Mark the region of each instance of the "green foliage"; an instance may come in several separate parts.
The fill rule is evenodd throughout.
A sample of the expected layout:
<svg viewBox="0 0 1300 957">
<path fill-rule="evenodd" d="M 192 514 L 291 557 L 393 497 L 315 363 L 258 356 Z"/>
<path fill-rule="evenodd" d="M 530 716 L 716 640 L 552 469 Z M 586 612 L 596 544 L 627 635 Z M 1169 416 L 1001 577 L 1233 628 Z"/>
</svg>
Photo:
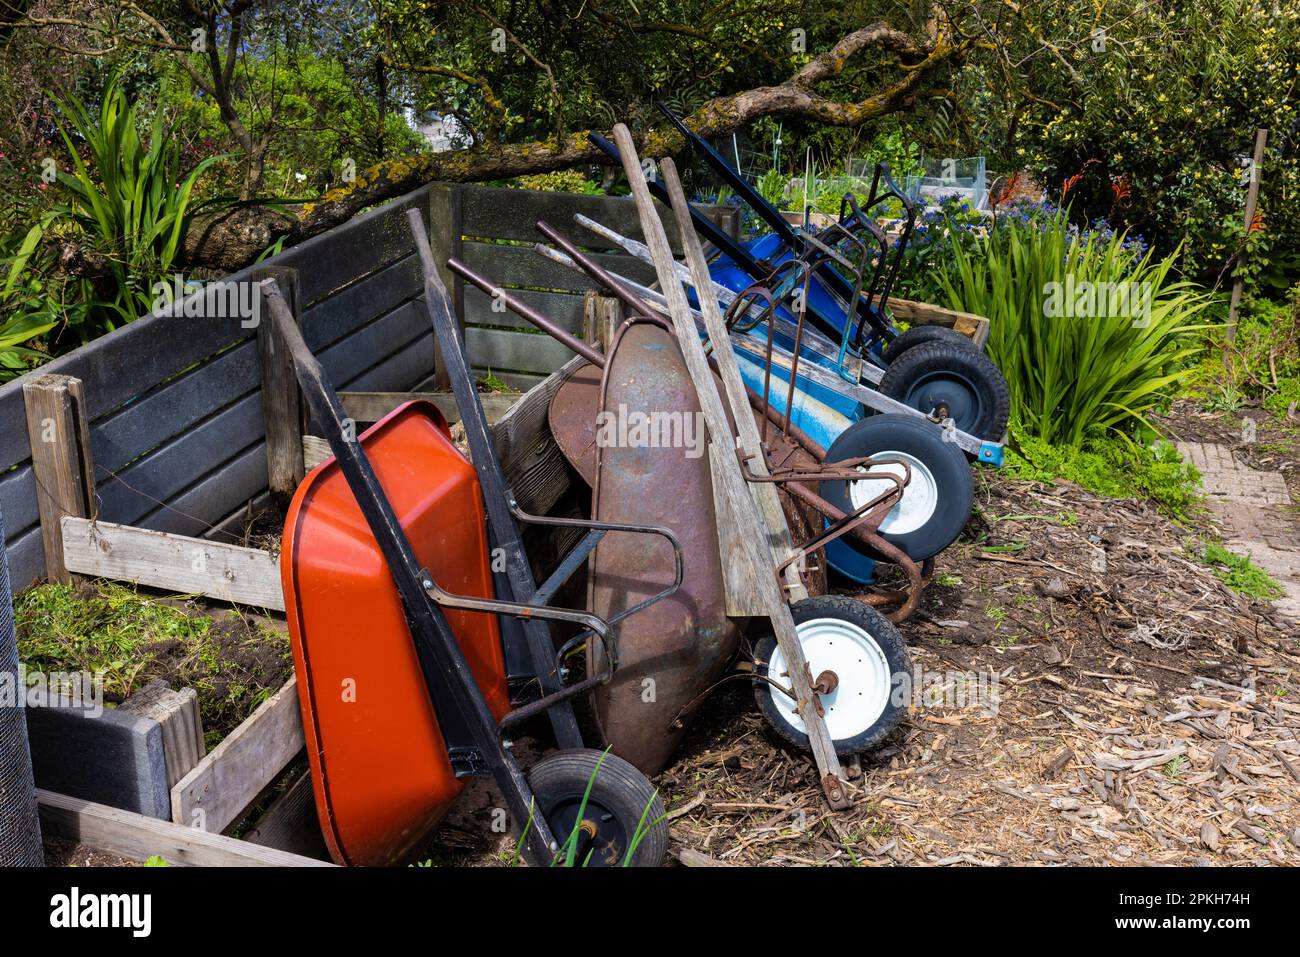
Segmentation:
<svg viewBox="0 0 1300 957">
<path fill-rule="evenodd" d="M 989 229 L 989 220 L 960 195 L 954 194 L 942 199 L 938 206 L 928 208 L 918 214 L 909 244 L 905 249 L 894 294 L 901 298 L 932 303 L 944 302 L 947 296 L 943 275 L 952 265 L 954 247 L 959 246 L 970 256 L 980 255 L 982 241 Z M 1026 216 L 1042 217 L 1050 214 L 1035 207 L 1024 207 Z"/>
<path fill-rule="evenodd" d="M 1130 433 L 1146 424 L 1145 413 L 1166 400 L 1189 373 L 1189 360 L 1198 352 L 1202 315 L 1211 297 L 1189 283 L 1172 280 L 1173 256 L 1157 261 L 1149 251 L 1144 255 L 1121 234 L 1078 231 L 1059 213 L 1040 223 L 1029 217 L 1006 216 L 970 249 L 960 242 L 950 245 L 952 261 L 939 275 L 944 306 L 985 316 L 991 321 L 987 350 L 1011 386 L 1012 415 L 1027 433 L 1050 444 L 1079 448 L 1088 437 Z M 1105 294 L 1089 300 L 1084 290 Z"/>
<path fill-rule="evenodd" d="M 479 384 L 481 390 L 493 393 L 508 393 L 514 391 L 508 384 L 489 370 L 489 371 L 480 377 Z"/>
<path fill-rule="evenodd" d="M 418 105 L 462 117 L 478 136 L 512 142 L 546 138 L 588 128 L 605 128 L 622 119 L 636 128 L 656 122 L 653 102 L 664 99 L 679 112 L 688 112 L 713 96 L 780 82 L 817 52 L 827 49 L 853 27 L 878 20 L 893 3 L 836 1 L 811 6 L 800 0 L 748 0 L 738 3 L 699 3 L 670 0 L 647 2 L 552 5 L 493 0 L 477 4 L 429 3 L 422 0 L 380 0 L 374 4 L 377 29 L 364 41 L 380 48 L 384 35 L 402 38 L 396 48 L 405 63 L 436 64 L 454 76 L 410 74 Z M 852 64 L 842 81 L 847 89 L 872 89 L 880 84 L 872 69 L 879 61 L 869 55 Z M 802 43 L 794 42 L 794 30 L 802 31 Z"/>
<path fill-rule="evenodd" d="M 1233 590 L 1249 598 L 1267 601 L 1282 597 L 1286 590 L 1271 576 L 1252 562 L 1249 557 L 1236 554 L 1215 543 L 1208 543 L 1200 550 L 1197 557 L 1205 564 L 1211 567 L 1217 577 Z"/>
<path fill-rule="evenodd" d="M 1279 418 L 1287 418 L 1300 408 L 1300 376 L 1286 376 L 1279 379 L 1277 389 L 1266 397 L 1263 404 L 1267 409 Z"/>
<path fill-rule="evenodd" d="M 988 144 L 1014 143 L 1002 158 L 1008 168 L 1030 168 L 1055 197 L 1072 180 L 1068 196 L 1081 222 L 1102 215 L 1150 239 L 1165 254 L 1182 246 L 1188 276 L 1216 282 L 1242 243 L 1244 202 L 1249 179 L 1242 160 L 1250 157 L 1257 128 L 1273 131 L 1263 169 L 1258 232 L 1251 237 L 1247 276 L 1259 293 L 1278 295 L 1300 276 L 1300 159 L 1291 133 L 1300 119 L 1300 99 L 1294 94 L 1300 62 L 1300 4 L 1293 2 L 1148 3 L 1143 0 L 1107 0 L 1104 17 L 1093 0 L 1021 4 L 1037 32 L 1008 30 L 1012 61 L 1021 64 L 1007 92 L 1020 110 L 991 110 L 992 117 L 1008 125 L 984 135 Z M 970 78 L 970 109 L 997 97 L 1002 71 L 991 65 Z M 1044 53 L 1041 37 L 1047 37 L 1069 66 Z"/>
<path fill-rule="evenodd" d="M 785 193 L 790 180 L 779 168 L 773 167 L 761 175 L 754 184 L 755 190 L 770 204 L 779 209 L 789 207 L 789 201 Z"/>
<path fill-rule="evenodd" d="M 170 867 L 169 863 L 160 855 L 152 855 L 143 862 L 143 867 Z"/>
<path fill-rule="evenodd" d="M 545 191 L 566 192 L 593 195 L 599 195 L 603 192 L 599 184 L 591 180 L 576 168 L 545 173 L 527 175 L 518 177 L 507 184 L 523 189 Z"/>
<path fill-rule="evenodd" d="M 1113 497 L 1138 497 L 1151 499 L 1167 514 L 1179 520 L 1189 517 L 1201 507 L 1200 477 L 1195 467 L 1185 462 L 1170 442 L 1158 441 L 1145 445 L 1119 438 L 1090 440 L 1081 448 L 1055 446 L 1037 437 L 1025 433 L 1013 424 L 1011 444 L 1006 453 L 1007 472 L 1017 478 L 1050 483 L 1061 477 L 1098 494 Z"/>
<path fill-rule="evenodd" d="M 53 329 L 60 322 L 61 314 L 55 299 L 48 293 L 46 283 L 33 265 L 39 254 L 39 245 L 52 217 L 45 216 L 24 234 L 0 238 L 0 330 L 0 382 L 13 378 L 47 358 L 47 354 L 29 347 L 28 343 Z"/>
<path fill-rule="evenodd" d="M 108 330 L 146 314 L 154 307 L 153 285 L 174 270 L 184 235 L 191 195 L 197 181 L 216 158 L 205 159 L 182 177 L 180 151 L 164 126 L 162 112 L 155 113 L 148 145 L 138 135 L 136 110 L 113 78 L 103 93 L 97 117 L 92 115 L 82 101 L 73 95 L 57 104 L 74 131 L 58 125 L 73 173 L 57 173 L 64 197 L 56 212 L 79 225 L 86 241 L 104 258 L 116 291 L 99 317 Z M 83 161 L 79 145 L 88 152 Z"/>
<path fill-rule="evenodd" d="M 50 583 L 33 587 L 15 597 L 14 608 L 20 658 L 29 668 L 45 671 L 103 672 L 105 693 L 124 697 L 129 694 L 148 659 L 147 646 L 153 642 L 168 640 L 187 642 L 199 641 L 209 628 L 209 619 L 187 615 L 183 610 L 140 595 L 127 586 L 105 583 L 93 593 L 81 593 L 74 586 Z"/>
<path fill-rule="evenodd" d="M 267 140 L 262 192 L 273 196 L 296 198 L 315 196 L 353 171 L 361 171 L 387 157 L 419 153 L 428 149 L 427 141 L 408 125 L 398 103 L 390 102 L 382 115 L 371 77 L 358 74 L 358 66 L 320 37 L 308 42 L 289 42 L 268 28 L 255 53 L 243 59 L 240 82 L 233 91 L 236 109 L 245 119 L 251 137 Z M 218 106 L 211 97 L 196 93 L 191 78 L 171 59 L 161 59 L 157 66 L 162 77 L 157 106 L 172 118 L 172 127 L 188 141 L 187 155 L 199 157 L 212 153 L 217 145 L 236 153 Z M 239 193 L 245 171 L 241 157 L 219 156 L 200 194 L 206 198 Z M 333 10 L 306 14 L 313 26 L 322 17 L 339 15 Z"/>
<path fill-rule="evenodd" d="M 1246 305 L 1241 314 L 1234 339 L 1228 342 L 1225 327 L 1207 338 L 1201 360 L 1188 384 L 1187 393 L 1197 399 L 1203 410 L 1220 414 L 1233 414 L 1249 406 L 1262 406 L 1283 422 L 1288 421 L 1293 404 L 1300 406 L 1300 283 L 1281 302 L 1257 298 Z"/>
</svg>

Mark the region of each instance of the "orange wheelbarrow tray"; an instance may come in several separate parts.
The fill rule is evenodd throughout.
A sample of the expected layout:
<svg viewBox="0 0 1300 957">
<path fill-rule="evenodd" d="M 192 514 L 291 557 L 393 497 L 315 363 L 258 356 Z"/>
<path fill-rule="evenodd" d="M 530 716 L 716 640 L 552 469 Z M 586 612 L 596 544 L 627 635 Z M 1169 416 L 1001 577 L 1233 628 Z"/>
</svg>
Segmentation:
<svg viewBox="0 0 1300 957">
<path fill-rule="evenodd" d="M 318 813 L 330 855 L 341 864 L 394 864 L 417 848 L 448 810 L 469 776 L 491 776 L 503 795 L 526 861 L 544 867 L 574 844 L 589 863 L 656 863 L 666 850 L 666 834 L 641 832 L 663 809 L 648 781 L 615 756 L 571 747 L 553 753 L 524 774 L 503 734 L 523 720 L 557 708 L 571 712 L 570 700 L 610 679 L 618 659 L 611 622 L 585 612 L 547 606 L 544 600 L 570 577 L 607 529 L 663 535 L 672 543 L 676 559 L 676 582 L 626 614 L 672 594 L 682 581 L 681 547 L 668 530 L 529 516 L 508 501 L 516 519 L 586 527 L 588 536 L 526 602 L 496 598 L 485 510 L 478 475 L 451 442 L 447 424 L 433 405 L 417 401 L 400 407 L 357 439 L 351 435 L 337 394 L 309 349 L 273 279 L 263 285 L 276 333 L 284 343 L 313 418 L 335 453 L 298 488 L 287 519 L 282 575 Z M 523 676 L 531 655 L 503 641 L 503 621 L 568 621 L 581 631 L 554 654 L 554 673 L 563 674 L 560 661 L 582 641 L 599 640 L 609 667 L 511 710 L 508 679 Z M 592 818 L 611 821 L 602 831 Z"/>
</svg>

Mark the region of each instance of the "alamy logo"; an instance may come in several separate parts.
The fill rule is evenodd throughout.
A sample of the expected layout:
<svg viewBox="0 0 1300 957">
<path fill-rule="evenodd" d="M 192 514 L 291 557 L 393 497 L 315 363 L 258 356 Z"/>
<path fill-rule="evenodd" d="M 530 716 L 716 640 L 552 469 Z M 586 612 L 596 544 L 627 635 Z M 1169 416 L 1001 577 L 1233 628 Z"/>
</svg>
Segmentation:
<svg viewBox="0 0 1300 957">
<path fill-rule="evenodd" d="M 217 280 L 205 283 L 187 281 L 178 273 L 168 280 L 160 280 L 152 287 L 154 312 L 165 312 L 174 317 L 197 318 L 238 318 L 243 329 L 254 329 L 259 325 L 261 299 L 257 282 Z"/>
<path fill-rule="evenodd" d="M 602 410 L 597 415 L 596 445 L 601 448 L 683 448 L 688 459 L 698 458 L 704 454 L 706 432 L 701 412 L 657 411 L 648 413 L 637 410 L 630 410 L 621 402 L 616 412 Z"/>
<path fill-rule="evenodd" d="M 104 710 L 103 672 L 45 672 L 30 670 L 20 661 L 17 673 L 9 672 L 0 673 L 0 709 L 27 707 L 55 707 L 78 711 L 86 718 L 97 718 Z"/>
<path fill-rule="evenodd" d="M 1144 328 L 1150 324 L 1153 294 L 1152 283 L 1143 281 L 1103 282 L 1076 281 L 1074 275 L 1068 274 L 1064 282 L 1056 281 L 1046 283 L 1043 290 L 1044 296 L 1043 315 L 1049 318 L 1117 318 L 1132 319 L 1134 328 Z"/>
<path fill-rule="evenodd" d="M 73 886 L 68 894 L 56 894 L 51 899 L 50 925 L 54 928 L 68 929 L 85 928 L 129 928 L 136 938 L 148 937 L 151 932 L 151 894 L 82 894 L 77 886 Z"/>
</svg>

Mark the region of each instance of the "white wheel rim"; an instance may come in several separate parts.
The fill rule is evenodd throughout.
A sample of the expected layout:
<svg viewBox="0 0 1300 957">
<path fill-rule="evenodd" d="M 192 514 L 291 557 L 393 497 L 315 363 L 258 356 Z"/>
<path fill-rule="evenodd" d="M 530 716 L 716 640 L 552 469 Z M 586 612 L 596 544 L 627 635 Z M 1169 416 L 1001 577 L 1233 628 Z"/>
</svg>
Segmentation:
<svg viewBox="0 0 1300 957">
<path fill-rule="evenodd" d="M 906 476 L 901 462 L 905 462 L 911 471 L 911 479 L 904 489 L 902 498 L 886 516 L 880 526 L 880 532 L 896 535 L 902 535 L 921 529 L 934 515 L 938 505 L 937 483 L 931 470 L 917 458 L 907 453 L 892 451 L 885 451 L 871 455 L 876 462 L 872 471 L 893 474 L 901 480 Z M 892 489 L 893 483 L 886 478 L 855 481 L 849 484 L 849 498 L 855 510 Z M 858 472 L 868 471 L 860 466 Z"/>
<path fill-rule="evenodd" d="M 834 618 L 818 618 L 797 625 L 797 632 L 814 679 L 823 671 L 832 670 L 839 680 L 834 692 L 821 696 L 827 728 L 833 741 L 841 741 L 856 737 L 871 728 L 886 710 L 892 689 L 892 672 L 882 648 L 869 633 L 851 622 Z M 777 714 L 795 730 L 806 733 L 803 721 L 797 711 L 794 699 L 778 688 L 768 685 Z M 790 680 L 782 652 L 778 646 L 773 649 L 768 666 L 768 677 L 787 688 Z"/>
</svg>

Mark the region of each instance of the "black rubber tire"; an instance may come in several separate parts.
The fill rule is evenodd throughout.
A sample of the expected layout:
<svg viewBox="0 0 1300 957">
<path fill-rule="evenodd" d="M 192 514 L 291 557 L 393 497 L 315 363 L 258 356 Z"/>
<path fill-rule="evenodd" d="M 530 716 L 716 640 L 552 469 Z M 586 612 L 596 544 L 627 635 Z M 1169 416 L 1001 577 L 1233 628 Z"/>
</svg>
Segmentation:
<svg viewBox="0 0 1300 957">
<path fill-rule="evenodd" d="M 908 350 L 923 343 L 938 341 L 950 343 L 959 348 L 968 348 L 979 352 L 970 338 L 950 328 L 936 325 L 919 325 L 907 329 L 885 347 L 882 354 L 886 363 L 891 363 Z"/>
<path fill-rule="evenodd" d="M 944 341 L 930 341 L 909 348 L 890 364 L 879 385 L 880 392 L 927 414 L 932 414 L 940 401 L 947 402 L 956 428 L 984 440 L 1001 441 L 1006 432 L 1010 411 L 1009 385 L 994 363 L 983 353 L 969 347 L 959 347 Z"/>
<path fill-rule="evenodd" d="M 884 655 L 891 673 L 890 697 L 883 712 L 871 726 L 854 736 L 834 740 L 836 754 L 843 757 L 865 752 L 876 746 L 898 725 L 906 711 L 910 696 L 905 694 L 912 669 L 910 654 L 896 627 L 871 606 L 845 596 L 826 595 L 804 599 L 790 607 L 796 625 L 818 618 L 834 618 L 852 623 L 869 635 Z M 795 726 L 776 708 L 774 695 L 785 695 L 764 680 L 753 682 L 756 702 L 766 722 L 782 739 L 804 751 L 811 750 L 807 734 Z M 756 674 L 764 678 L 768 677 L 767 667 L 776 646 L 775 638 L 768 634 L 755 645 Z M 773 681 L 788 687 L 790 679 L 785 675 L 770 675 Z M 818 662 L 810 659 L 809 664 L 813 676 L 819 674 Z M 836 706 L 831 701 L 828 713 Z"/>
<path fill-rule="evenodd" d="M 551 827 L 563 855 L 566 843 L 577 822 L 577 810 L 590 781 L 591 787 L 582 820 L 596 823 L 598 837 L 608 843 L 604 848 L 580 838 L 574 866 L 623 866 L 629 845 L 644 815 L 644 834 L 632 856 L 629 866 L 660 867 L 667 858 L 668 833 L 663 802 L 648 778 L 627 761 L 613 754 L 590 749 L 566 749 L 549 754 L 530 768 L 528 778 L 541 814 Z M 598 828 L 603 824 L 609 826 L 609 833 L 601 834 Z"/>
<path fill-rule="evenodd" d="M 937 507 L 926 523 L 911 531 L 899 534 L 882 532 L 882 537 L 918 562 L 932 557 L 945 549 L 958 537 L 968 521 L 973 502 L 973 481 L 970 466 L 964 454 L 955 443 L 944 441 L 942 429 L 934 423 L 903 414 L 883 414 L 868 417 L 855 423 L 842 433 L 827 451 L 826 463 L 891 452 L 905 453 L 925 465 L 934 479 Z M 854 509 L 849 493 L 849 482 L 841 481 L 820 482 L 819 494 L 831 504 L 847 513 Z M 877 560 L 889 560 L 851 534 L 838 539 L 861 553 Z"/>
</svg>

